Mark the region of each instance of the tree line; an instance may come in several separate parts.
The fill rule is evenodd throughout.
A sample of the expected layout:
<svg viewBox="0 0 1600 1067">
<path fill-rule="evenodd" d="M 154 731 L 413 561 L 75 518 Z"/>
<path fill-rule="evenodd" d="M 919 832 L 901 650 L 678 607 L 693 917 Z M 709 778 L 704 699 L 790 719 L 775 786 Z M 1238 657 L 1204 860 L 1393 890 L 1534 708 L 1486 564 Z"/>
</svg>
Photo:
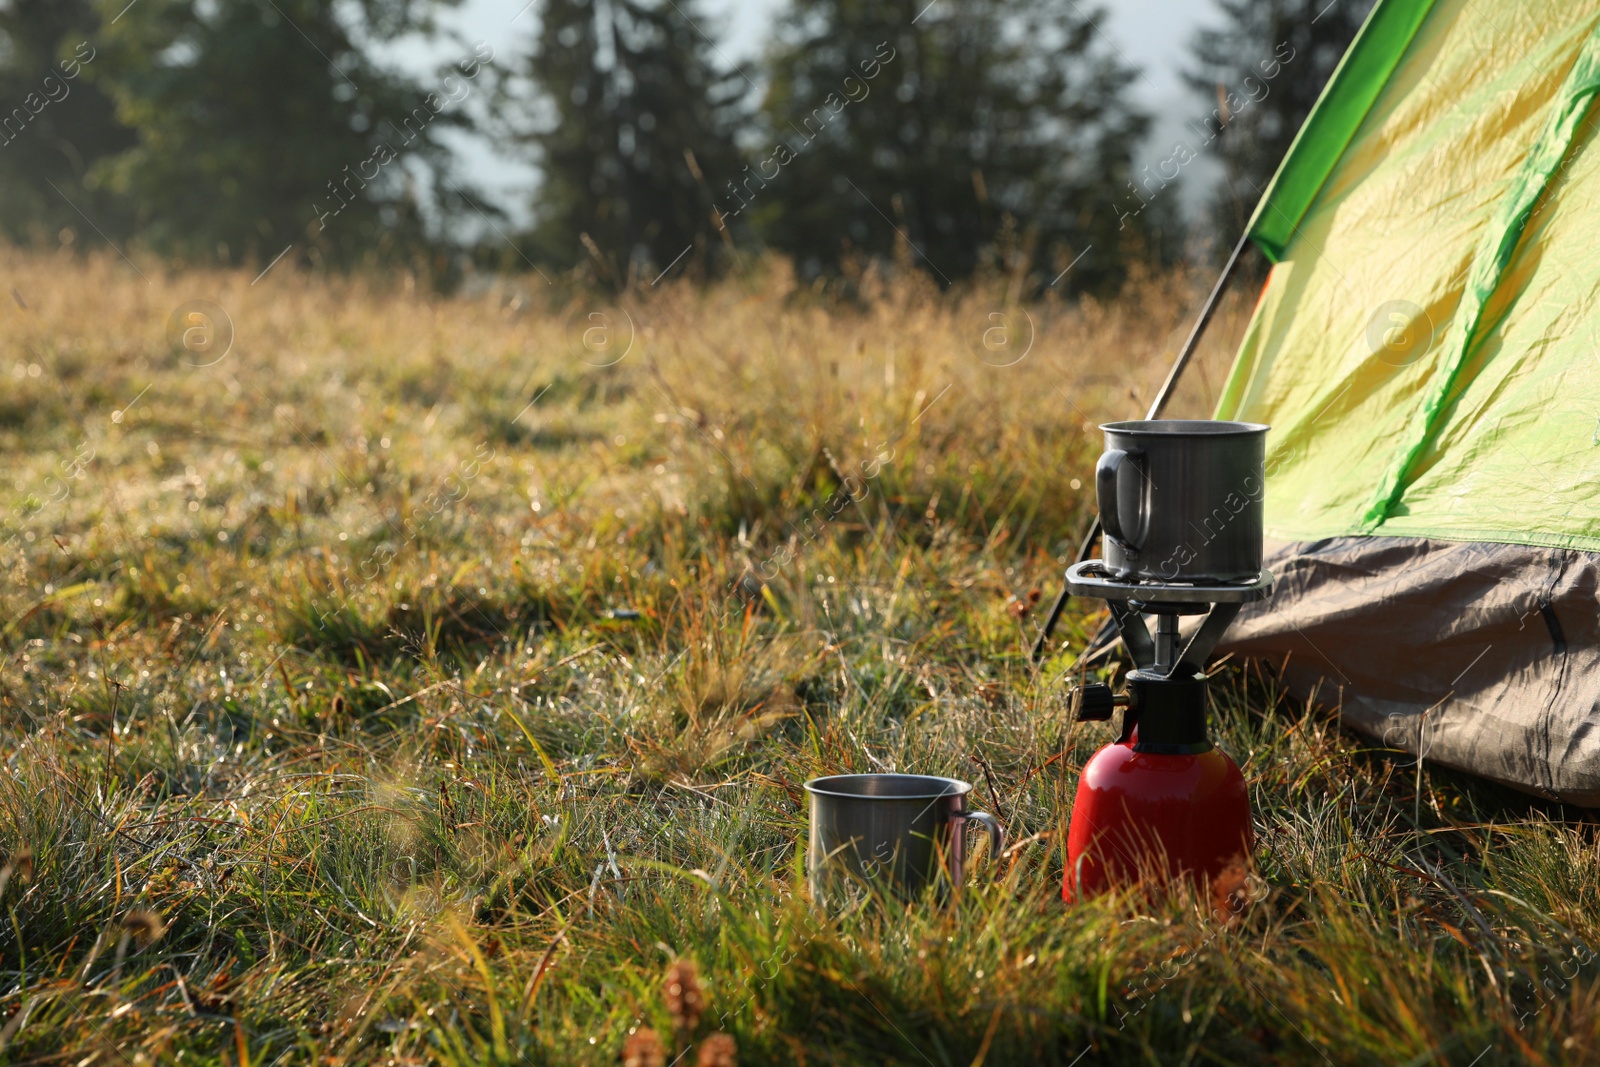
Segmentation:
<svg viewBox="0 0 1600 1067">
<path fill-rule="evenodd" d="M 1069 0 L 791 0 L 757 60 L 743 67 L 727 59 L 714 23 L 695 0 L 536 0 L 531 31 L 496 42 L 452 41 L 459 57 L 424 77 L 379 58 L 395 41 L 440 33 L 439 13 L 454 0 L 32 0 L 0 0 L 0 229 L 13 242 L 41 245 L 128 241 L 181 261 L 253 266 L 284 256 L 331 268 L 401 263 L 439 276 L 465 258 L 502 270 L 584 268 L 605 285 L 647 284 L 671 271 L 710 277 L 756 249 L 785 253 L 805 277 L 835 273 L 855 262 L 897 256 L 947 284 L 982 270 L 1031 265 L 1035 285 L 1090 292 L 1116 287 L 1134 261 L 1170 261 L 1187 238 L 1175 196 L 1160 194 L 1196 152 L 1212 153 L 1225 172 L 1210 215 L 1217 230 L 1236 233 L 1372 0 L 1223 0 L 1220 25 L 1196 39 L 1188 80 L 1209 107 L 1200 149 L 1180 144 L 1152 170 L 1136 158 L 1153 120 L 1134 101 L 1139 70 L 1097 29 L 1104 13 Z M 464 174 L 447 132 L 472 128 L 520 149 L 540 171 L 521 228 Z"/>
</svg>

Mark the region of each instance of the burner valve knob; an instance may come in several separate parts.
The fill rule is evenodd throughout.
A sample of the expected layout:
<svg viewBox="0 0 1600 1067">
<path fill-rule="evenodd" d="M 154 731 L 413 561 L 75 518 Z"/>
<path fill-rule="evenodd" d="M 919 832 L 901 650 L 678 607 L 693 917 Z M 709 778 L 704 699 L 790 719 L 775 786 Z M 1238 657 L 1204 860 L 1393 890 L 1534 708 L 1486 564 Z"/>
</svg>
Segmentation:
<svg viewBox="0 0 1600 1067">
<path fill-rule="evenodd" d="M 1098 683 L 1088 683 L 1073 687 L 1071 694 L 1071 706 L 1074 717 L 1077 721 L 1108 721 L 1116 708 L 1128 706 L 1128 697 L 1114 694 L 1110 686 Z"/>
</svg>

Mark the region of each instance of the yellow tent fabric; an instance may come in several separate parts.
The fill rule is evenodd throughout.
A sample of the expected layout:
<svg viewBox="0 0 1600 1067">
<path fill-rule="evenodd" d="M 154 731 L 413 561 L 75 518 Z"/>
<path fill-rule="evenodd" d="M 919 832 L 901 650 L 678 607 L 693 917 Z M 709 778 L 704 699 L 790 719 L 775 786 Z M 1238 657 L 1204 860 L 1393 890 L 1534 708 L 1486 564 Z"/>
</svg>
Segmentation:
<svg viewBox="0 0 1600 1067">
<path fill-rule="evenodd" d="M 1431 8 L 1278 256 L 1216 415 L 1273 425 L 1267 517 L 1269 535 L 1288 540 L 1371 533 L 1600 549 L 1600 508 L 1588 506 L 1600 481 L 1600 335 L 1600 194 L 1593 99 L 1600 86 L 1600 3 L 1595 0 L 1438 0 Z"/>
</svg>

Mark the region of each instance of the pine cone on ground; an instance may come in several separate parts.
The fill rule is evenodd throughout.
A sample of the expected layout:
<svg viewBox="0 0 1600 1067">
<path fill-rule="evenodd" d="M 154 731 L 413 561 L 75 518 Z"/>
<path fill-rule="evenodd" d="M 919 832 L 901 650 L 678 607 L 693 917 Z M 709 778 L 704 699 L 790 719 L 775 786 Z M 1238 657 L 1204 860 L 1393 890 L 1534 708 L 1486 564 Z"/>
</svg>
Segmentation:
<svg viewBox="0 0 1600 1067">
<path fill-rule="evenodd" d="M 701 1044 L 697 1060 L 697 1067 L 737 1067 L 737 1043 L 731 1035 L 719 1032 L 711 1035 Z"/>
<path fill-rule="evenodd" d="M 660 1038 L 655 1031 L 649 1028 L 641 1028 L 627 1038 L 622 1049 L 622 1067 L 665 1067 L 666 1059 L 666 1051 Z"/>
<path fill-rule="evenodd" d="M 680 1032 L 691 1033 L 698 1027 L 703 1012 L 704 1002 L 701 988 L 693 963 L 687 960 L 680 960 L 673 963 L 667 973 L 665 984 L 665 1002 L 674 1024 Z"/>
</svg>

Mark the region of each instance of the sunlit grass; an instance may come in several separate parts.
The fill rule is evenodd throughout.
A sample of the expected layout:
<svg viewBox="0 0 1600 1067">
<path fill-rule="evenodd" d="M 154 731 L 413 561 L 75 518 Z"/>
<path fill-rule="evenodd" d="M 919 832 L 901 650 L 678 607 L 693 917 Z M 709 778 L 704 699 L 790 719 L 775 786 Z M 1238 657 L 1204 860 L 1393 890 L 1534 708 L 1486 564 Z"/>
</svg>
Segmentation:
<svg viewBox="0 0 1600 1067">
<path fill-rule="evenodd" d="M 1269 664 L 1224 667 L 1215 730 L 1249 778 L 1259 826 L 1255 868 L 1236 913 L 1187 894 L 1060 905 L 1061 851 L 1078 769 L 1108 731 L 1067 721 L 1067 655 L 1033 669 L 1025 651 L 1087 518 L 1097 421 L 1143 410 L 1196 297 L 1185 278 L 1140 279 L 1114 304 L 1008 306 L 1003 280 L 944 295 L 915 277 L 857 279 L 855 301 L 799 286 L 779 263 L 703 292 L 679 286 L 603 301 L 529 280 L 477 284 L 446 300 L 394 281 L 188 273 L 135 275 L 121 260 L 5 257 L 0 409 L 5 584 L 0 589 L 0 1045 L 14 1062 L 617 1063 L 621 1055 L 722 1063 L 728 1034 L 749 1063 L 1578 1062 L 1599 1038 L 1597 848 L 1591 820 L 1381 751 L 1281 691 Z M 801 784 L 812 775 L 884 768 L 961 776 L 1017 842 L 1003 857 L 981 853 L 957 907 L 894 900 L 828 917 L 807 902 L 796 844 L 805 831 Z M 191 298 L 216 301 L 235 323 L 235 349 L 213 367 L 190 367 L 166 346 L 165 316 Z M 1246 308 L 1228 307 L 1179 404 L 1205 414 Z M 590 310 L 621 304 L 627 319 L 604 352 L 581 344 Z M 1077 648 L 1099 621 L 1079 604 L 1061 632 Z M 698 988 L 697 1017 L 667 987 L 673 965 Z"/>
</svg>

